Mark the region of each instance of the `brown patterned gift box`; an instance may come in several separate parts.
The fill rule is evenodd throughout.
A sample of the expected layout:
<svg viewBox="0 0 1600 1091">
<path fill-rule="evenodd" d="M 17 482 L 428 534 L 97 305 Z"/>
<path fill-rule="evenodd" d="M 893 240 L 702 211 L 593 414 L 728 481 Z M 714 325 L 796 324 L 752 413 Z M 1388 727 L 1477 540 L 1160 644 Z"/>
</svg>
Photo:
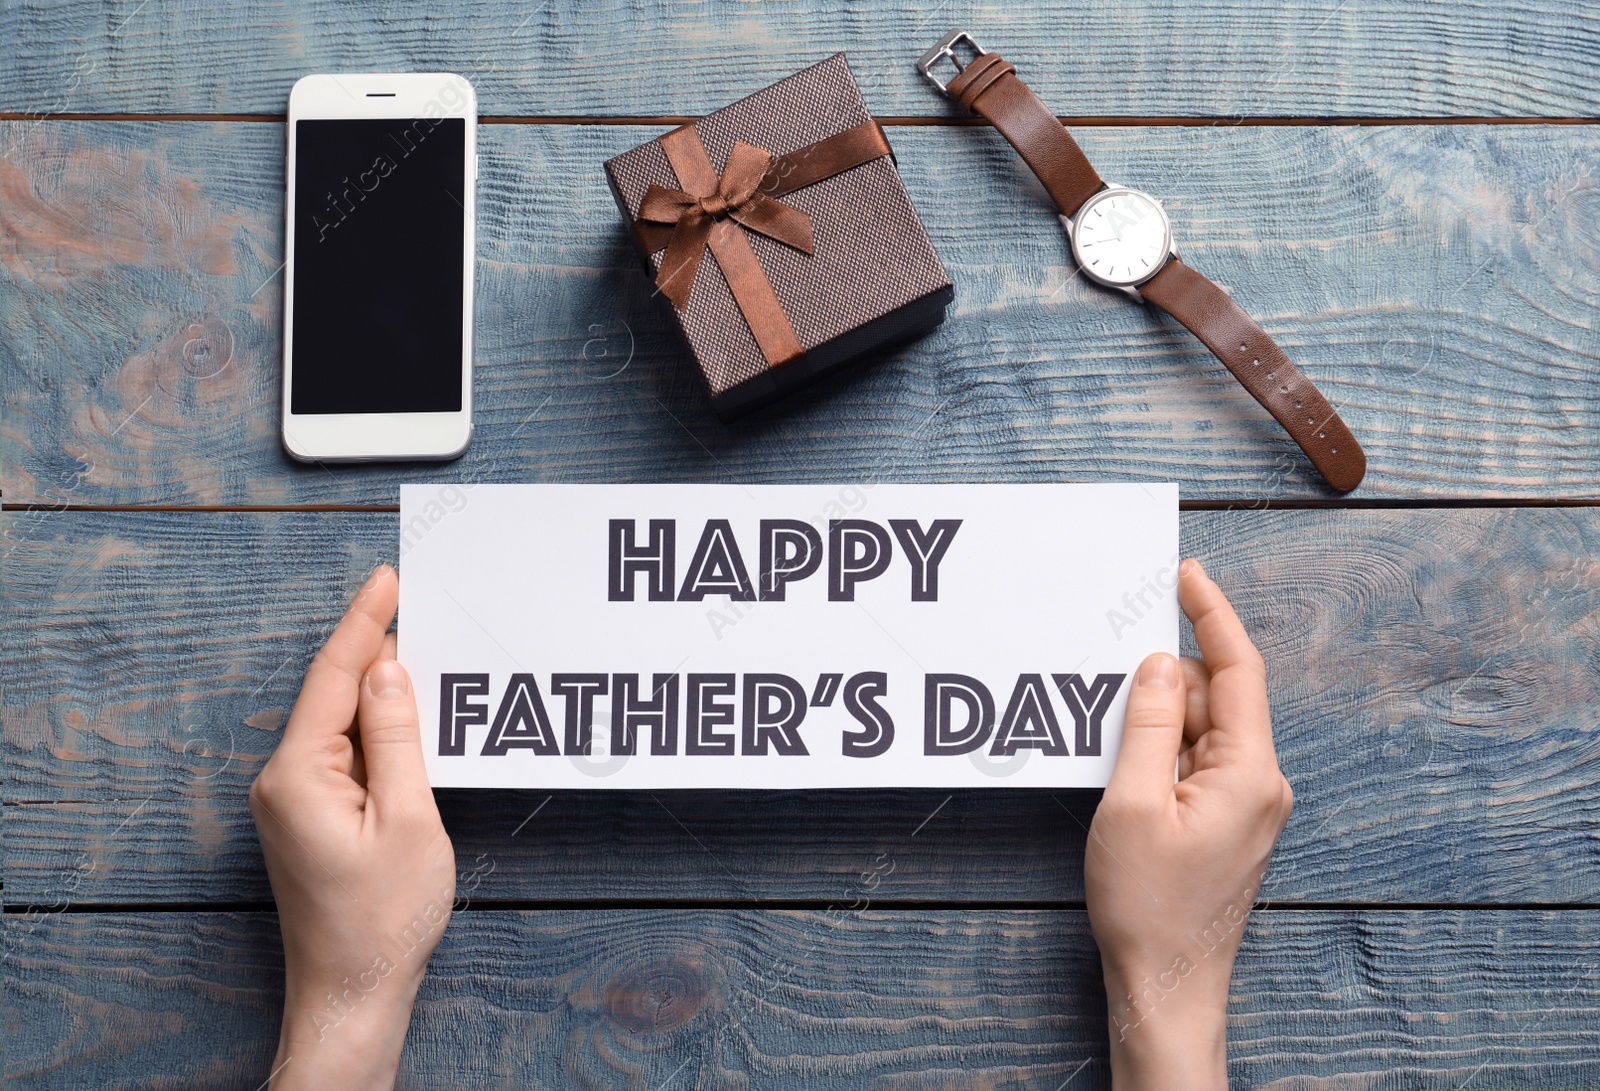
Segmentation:
<svg viewBox="0 0 1600 1091">
<path fill-rule="evenodd" d="M 835 367 L 938 326 L 954 290 L 907 196 L 882 129 L 871 119 L 842 52 L 677 130 L 605 162 L 612 192 L 646 258 L 647 269 L 674 312 L 722 419 L 730 420 Z"/>
</svg>

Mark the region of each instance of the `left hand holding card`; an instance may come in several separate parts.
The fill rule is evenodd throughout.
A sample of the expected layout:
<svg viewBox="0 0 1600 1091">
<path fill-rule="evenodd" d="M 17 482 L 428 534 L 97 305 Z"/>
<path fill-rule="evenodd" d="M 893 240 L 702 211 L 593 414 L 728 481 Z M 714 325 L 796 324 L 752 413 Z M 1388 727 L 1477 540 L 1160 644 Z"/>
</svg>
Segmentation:
<svg viewBox="0 0 1600 1091">
<path fill-rule="evenodd" d="M 389 1087 L 393 1081 L 412 1007 L 428 959 L 443 933 L 454 897 L 456 863 L 427 780 L 409 676 L 395 658 L 395 636 L 387 631 L 396 611 L 400 584 L 394 569 L 382 565 L 374 571 L 312 662 L 280 744 L 251 787 L 250 802 L 278 910 L 285 953 L 285 1009 L 272 1087 L 278 1091 L 299 1087 Z"/>
</svg>

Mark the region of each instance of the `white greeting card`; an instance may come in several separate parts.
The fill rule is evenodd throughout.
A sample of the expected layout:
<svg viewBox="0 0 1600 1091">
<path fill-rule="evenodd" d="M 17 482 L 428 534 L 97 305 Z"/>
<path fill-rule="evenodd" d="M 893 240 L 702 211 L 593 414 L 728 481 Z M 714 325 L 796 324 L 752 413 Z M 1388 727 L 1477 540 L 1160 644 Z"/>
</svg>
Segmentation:
<svg viewBox="0 0 1600 1091">
<path fill-rule="evenodd" d="M 1131 676 L 1146 654 L 1178 651 L 1178 490 L 1175 484 L 511 485 L 403 485 L 399 654 L 414 680 L 430 779 L 434 786 L 544 788 L 1092 787 L 1105 785 L 1114 764 Z"/>
</svg>

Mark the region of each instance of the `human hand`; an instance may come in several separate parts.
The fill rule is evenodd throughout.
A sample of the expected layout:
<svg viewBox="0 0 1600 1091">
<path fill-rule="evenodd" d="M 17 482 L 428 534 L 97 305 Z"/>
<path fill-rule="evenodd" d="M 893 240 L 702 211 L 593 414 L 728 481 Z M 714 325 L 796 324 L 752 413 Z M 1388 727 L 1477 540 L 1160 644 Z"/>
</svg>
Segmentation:
<svg viewBox="0 0 1600 1091">
<path fill-rule="evenodd" d="M 387 565 L 376 568 L 309 667 L 280 745 L 251 786 L 250 803 L 278 910 L 285 957 L 285 1010 L 270 1085 L 276 1091 L 302 1087 L 392 1088 L 414 998 L 429 957 L 443 933 L 455 895 L 455 859 L 424 769 L 417 710 L 407 673 L 395 659 L 395 635 L 386 631 L 397 610 L 398 575 Z"/>
<path fill-rule="evenodd" d="M 1264 662 L 1220 589 L 1192 558 L 1181 565 L 1178 596 L 1205 661 L 1154 654 L 1142 662 L 1129 694 L 1124 731 L 1115 769 L 1092 823 L 1085 861 L 1087 909 L 1101 955 L 1108 1005 L 1113 1084 L 1120 1091 L 1141 1088 L 1226 1088 L 1226 1005 L 1231 972 L 1244 924 L 1293 803 L 1292 789 L 1279 770 L 1272 741 Z"/>
</svg>

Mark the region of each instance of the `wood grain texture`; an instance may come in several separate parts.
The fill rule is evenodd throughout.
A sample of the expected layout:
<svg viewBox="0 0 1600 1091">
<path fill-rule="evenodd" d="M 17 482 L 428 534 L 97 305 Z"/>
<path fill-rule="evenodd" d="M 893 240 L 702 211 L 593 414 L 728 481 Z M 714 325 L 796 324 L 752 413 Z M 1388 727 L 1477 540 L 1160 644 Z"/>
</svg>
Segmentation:
<svg viewBox="0 0 1600 1091">
<path fill-rule="evenodd" d="M 1179 480 L 1188 499 L 1282 499 L 1331 496 L 1284 432 L 1176 322 L 1076 277 L 1042 190 L 995 132 L 968 128 L 895 131 L 906 182 L 958 287 L 948 322 L 924 341 L 804 391 L 732 427 L 717 424 L 667 316 L 657 308 L 601 178 L 600 161 L 660 131 L 641 127 L 496 126 L 483 130 L 478 315 L 477 431 L 467 456 L 452 465 L 322 468 L 291 463 L 278 445 L 282 128 L 271 125 L 46 123 L 26 131 L 27 157 L 2 161 L 4 242 L 0 244 L 0 359 L 7 376 L 3 447 L 6 501 L 46 505 L 395 503 L 400 480 Z M 1592 497 L 1600 495 L 1593 438 L 1600 430 L 1600 181 L 1592 171 L 1600 137 L 1593 128 L 1439 127 L 1086 130 L 1082 139 L 1104 174 L 1166 195 L 1187 260 L 1228 287 L 1320 385 L 1366 445 L 1371 471 L 1358 497 Z"/>
<path fill-rule="evenodd" d="M 1183 544 L 1227 589 L 1271 665 L 1276 739 L 1298 803 L 1262 896 L 1278 902 L 1600 902 L 1599 674 L 1593 668 L 1600 640 L 1600 508 L 1498 510 L 1193 512 L 1182 515 Z M 244 793 L 274 745 L 308 659 L 369 566 L 394 554 L 397 516 L 383 514 L 31 512 L 7 512 L 4 741 L 8 899 L 52 905 L 69 882 L 76 902 L 228 901 L 268 897 Z M 950 792 L 680 793 L 442 793 L 461 871 L 479 899 L 853 899 L 887 854 L 895 869 L 875 898 L 1020 902 L 1081 900 L 1082 833 L 1094 796 L 997 789 Z"/>
<path fill-rule="evenodd" d="M 1600 21 L 1592 4 L 1537 0 L 1512 6 L 1389 0 L 1361 4 L 1128 0 L 932 7 L 904 0 L 858 7 L 794 0 L 772 3 L 502 3 L 426 11 L 398 4 L 266 2 L 238 11 L 194 1 L 140 5 L 137 0 L 23 0 L 6 6 L 0 27 L 15 53 L 0 75 L 0 104 L 11 111 L 283 113 L 292 82 L 308 72 L 455 70 L 474 79 L 486 115 L 623 116 L 700 115 L 835 51 L 847 51 L 876 113 L 943 117 L 954 112 L 912 67 L 915 59 L 953 25 L 1009 58 L 1059 114 L 1129 116 L 1595 116 L 1600 110 L 1592 69 L 1600 44 Z"/>
<path fill-rule="evenodd" d="M 1284 435 L 1177 325 L 1075 280 L 1042 192 L 991 130 L 948 126 L 958 112 L 913 73 L 911 58 L 953 23 L 1006 54 L 1061 115 L 1200 119 L 1193 128 L 1089 129 L 1079 137 L 1105 174 L 1166 196 L 1186 259 L 1227 286 L 1324 388 L 1367 445 L 1373 473 L 1356 497 L 1564 499 L 1599 497 L 1600 190 L 1594 126 L 1236 127 L 1244 118 L 1599 117 L 1600 10 L 1594 4 L 1320 3 L 1106 0 L 1011 7 L 820 9 L 814 3 L 559 3 L 422 12 L 394 4 L 20 0 L 0 7 L 0 111 L 30 116 L 0 125 L 0 482 L 6 501 L 45 509 L 4 514 L 5 1079 L 22 1088 L 259 1088 L 276 1042 L 282 951 L 270 912 L 60 913 L 68 904 L 264 903 L 271 897 L 243 796 L 276 741 L 306 662 L 362 572 L 395 551 L 393 514 L 62 513 L 69 505 L 392 504 L 401 480 L 1180 480 L 1188 499 L 1255 501 L 1328 497 Z M 1297 1088 L 1600 1086 L 1600 917 L 1592 910 L 1387 911 L 1380 903 L 1600 903 L 1600 508 L 1516 510 L 1189 513 L 1183 539 L 1228 589 L 1271 664 L 1278 750 L 1298 798 L 1236 968 L 1229 1016 L 1234 1085 Z M 1098 962 L 1081 910 L 1083 841 L 1096 793 L 993 791 L 440 793 L 465 896 L 418 1004 L 399 1087 L 1055 1088 L 1109 1087 Z M 474 78 L 485 115 L 599 118 L 703 113 L 840 48 L 848 51 L 872 110 L 942 124 L 892 130 L 907 185 L 959 287 L 950 322 L 934 336 L 733 427 L 717 425 L 620 228 L 598 164 L 661 130 L 635 126 L 489 126 L 481 139 L 478 435 L 466 459 L 447 467 L 299 468 L 277 448 L 283 131 L 279 124 L 66 123 L 49 115 L 106 112 L 281 113 L 292 80 L 309 71 L 455 69 Z M 631 900 L 748 903 L 739 910 L 589 908 Z M 1283 908 L 1294 902 L 1376 903 L 1336 913 Z M 570 904 L 560 911 L 489 910 L 508 901 Z"/>
<path fill-rule="evenodd" d="M 457 913 L 430 965 L 409 1034 L 397 1087 L 659 1088 L 676 1078 L 685 1087 L 873 1089 L 1109 1087 L 1104 1000 L 1094 947 L 1082 912 L 708 912 L 565 912 Z M 1381 1087 L 1577 1087 L 1600 1082 L 1600 926 L 1588 912 L 1258 912 L 1248 924 L 1230 998 L 1230 1078 L 1234 1086 L 1342 1089 Z M 265 1077 L 276 1040 L 281 989 L 277 927 L 272 914 L 74 914 L 5 921 L 13 964 L 6 981 L 8 1088 L 256 1088 Z M 322 1045 L 339 1049 L 337 1025 Z"/>
</svg>

